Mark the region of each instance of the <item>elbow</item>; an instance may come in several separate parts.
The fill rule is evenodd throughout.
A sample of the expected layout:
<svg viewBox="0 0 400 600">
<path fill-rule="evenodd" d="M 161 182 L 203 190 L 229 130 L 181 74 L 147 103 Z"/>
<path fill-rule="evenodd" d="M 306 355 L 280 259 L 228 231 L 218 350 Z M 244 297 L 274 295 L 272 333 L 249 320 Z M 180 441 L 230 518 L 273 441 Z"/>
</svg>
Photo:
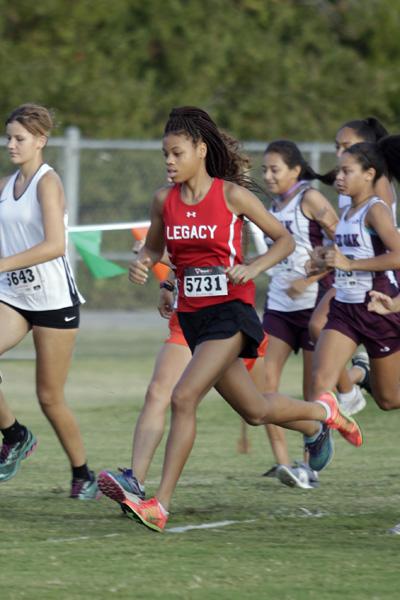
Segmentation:
<svg viewBox="0 0 400 600">
<path fill-rule="evenodd" d="M 395 260 L 395 264 L 394 269 L 396 270 L 400 270 L 400 252 L 397 252 L 396 255 Z"/>
<path fill-rule="evenodd" d="M 285 239 L 287 250 L 287 256 L 291 254 L 295 249 L 296 245 L 295 241 L 293 237 L 290 233 L 287 233 L 286 237 L 285 235 Z"/>
<path fill-rule="evenodd" d="M 57 244 L 52 244 L 48 249 L 47 257 L 47 261 L 53 260 L 58 258 L 64 256 L 66 252 L 66 248 L 65 243 L 55 243 Z"/>
</svg>

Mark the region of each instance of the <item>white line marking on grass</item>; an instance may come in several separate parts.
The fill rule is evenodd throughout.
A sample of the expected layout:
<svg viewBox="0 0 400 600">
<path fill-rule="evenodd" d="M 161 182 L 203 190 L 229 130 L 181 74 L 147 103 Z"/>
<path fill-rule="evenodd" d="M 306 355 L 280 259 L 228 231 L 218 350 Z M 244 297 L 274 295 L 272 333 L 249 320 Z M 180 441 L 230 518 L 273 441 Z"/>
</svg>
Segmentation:
<svg viewBox="0 0 400 600">
<path fill-rule="evenodd" d="M 205 523 L 198 525 L 190 525 L 179 527 L 169 528 L 164 531 L 171 533 L 183 533 L 190 530 L 203 529 L 211 529 L 229 526 L 230 525 L 240 523 L 248 523 L 255 522 L 257 519 L 251 519 L 245 520 L 240 521 L 236 520 L 229 520 L 210 523 Z"/>
<path fill-rule="evenodd" d="M 61 538 L 50 538 L 44 541 L 48 542 L 55 543 L 60 543 L 78 541 L 94 539 L 99 539 L 119 536 L 121 534 L 117 533 L 110 533 L 112 534 L 107 534 L 100 536 L 81 536 L 77 537 Z"/>
</svg>

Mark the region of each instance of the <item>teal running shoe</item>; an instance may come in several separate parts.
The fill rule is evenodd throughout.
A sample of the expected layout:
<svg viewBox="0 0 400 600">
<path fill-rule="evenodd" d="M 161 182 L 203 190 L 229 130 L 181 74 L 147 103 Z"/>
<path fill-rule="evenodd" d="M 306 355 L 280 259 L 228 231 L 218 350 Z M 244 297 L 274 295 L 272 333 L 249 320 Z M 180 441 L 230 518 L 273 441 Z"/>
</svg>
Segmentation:
<svg viewBox="0 0 400 600">
<path fill-rule="evenodd" d="M 332 430 L 323 422 L 321 431 L 316 440 L 312 441 L 306 436 L 304 436 L 305 448 L 309 454 L 309 466 L 311 470 L 319 472 L 329 465 L 334 455 L 334 446 L 332 436 Z"/>
<path fill-rule="evenodd" d="M 140 500 L 144 500 L 145 496 L 144 490 L 140 486 L 138 481 L 131 469 L 119 469 L 119 472 L 103 470 L 98 477 L 98 482 L 99 488 L 103 494 L 121 505 L 125 500 L 129 500 L 133 502 L 139 502 Z"/>
<path fill-rule="evenodd" d="M 35 449 L 37 445 L 37 440 L 30 430 L 26 430 L 25 438 L 15 444 L 9 444 L 3 442 L 0 452 L 0 483 L 11 479 L 17 472 L 20 466 L 21 461 L 29 456 Z"/>
<path fill-rule="evenodd" d="M 101 492 L 99 490 L 95 475 L 93 471 L 90 471 L 90 479 L 80 479 L 76 478 L 72 479 L 71 490 L 70 497 L 75 499 L 84 500 L 90 500 L 97 499 L 101 496 Z"/>
</svg>

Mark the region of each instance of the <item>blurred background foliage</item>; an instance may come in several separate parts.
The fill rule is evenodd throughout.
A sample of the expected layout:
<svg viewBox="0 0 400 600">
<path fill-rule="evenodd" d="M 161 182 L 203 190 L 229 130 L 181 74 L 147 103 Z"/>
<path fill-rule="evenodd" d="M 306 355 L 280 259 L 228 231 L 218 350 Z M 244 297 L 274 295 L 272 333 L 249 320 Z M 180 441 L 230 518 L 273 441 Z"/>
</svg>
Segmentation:
<svg viewBox="0 0 400 600">
<path fill-rule="evenodd" d="M 1 115 L 28 99 L 55 108 L 61 129 L 76 124 L 85 136 L 97 138 L 158 138 L 170 108 L 175 105 L 194 104 L 209 110 L 218 123 L 242 139 L 266 139 L 285 137 L 297 140 L 331 140 L 339 123 L 353 117 L 376 115 L 390 128 L 396 128 L 400 121 L 400 0 L 139 0 L 40 0 L 0 0 L 0 57 L 2 68 L 0 104 Z"/>
<path fill-rule="evenodd" d="M 339 124 L 351 119 L 376 115 L 392 133 L 400 130 L 400 0 L 112 0 L 0 0 L 0 113 L 4 117 L 19 104 L 31 101 L 53 108 L 58 123 L 54 135 L 62 135 L 67 126 L 79 126 L 83 137 L 99 139 L 160 139 L 170 107 L 186 104 L 198 105 L 208 110 L 219 125 L 240 139 L 265 141 L 283 137 L 299 141 L 327 141 L 332 143 Z M 81 150 L 80 155 L 80 189 L 79 224 L 147 219 L 152 192 L 165 181 L 162 153 L 121 150 Z M 93 280 L 85 265 L 79 262 L 78 280 L 91 308 L 114 308 L 151 307 L 156 304 L 156 282 L 145 288 L 130 285 L 124 276 L 108 280 Z M 128 252 L 133 242 L 129 232 L 104 235 L 102 249 L 113 258 Z M 62 175 L 64 157 L 61 150 L 49 147 L 46 158 Z M 253 176 L 260 177 L 261 155 L 253 153 Z M 333 153 L 324 157 L 321 172 L 331 169 L 335 160 Z M 263 275 L 258 281 L 260 309 L 267 279 Z M 0 158 L 1 173 L 11 172 L 5 152 Z M 334 202 L 334 191 L 322 188 Z"/>
</svg>

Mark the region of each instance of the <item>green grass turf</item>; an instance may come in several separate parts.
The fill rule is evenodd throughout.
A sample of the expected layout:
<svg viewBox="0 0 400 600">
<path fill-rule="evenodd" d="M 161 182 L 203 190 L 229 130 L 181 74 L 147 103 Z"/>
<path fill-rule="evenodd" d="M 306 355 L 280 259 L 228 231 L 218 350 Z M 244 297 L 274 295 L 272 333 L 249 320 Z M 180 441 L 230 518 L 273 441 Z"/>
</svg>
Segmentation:
<svg viewBox="0 0 400 600">
<path fill-rule="evenodd" d="M 61 600 L 117 598 L 122 599 L 209 599 L 336 600 L 384 600 L 400 598 L 399 557 L 400 537 L 387 534 L 388 529 L 400 520 L 398 438 L 400 414 L 379 412 L 371 399 L 359 419 L 365 434 L 365 446 L 356 450 L 335 434 L 336 458 L 321 477 L 321 488 L 309 491 L 293 490 L 260 475 L 274 462 L 263 428 L 249 430 L 251 453 L 239 455 L 236 448 L 240 432 L 238 416 L 215 394 L 210 394 L 200 406 L 197 441 L 174 497 L 168 528 L 232 520 L 237 522 L 226 527 L 157 534 L 124 517 L 116 504 L 105 498 L 93 503 L 68 500 L 70 472 L 64 456 L 34 397 L 34 361 L 9 359 L 0 362 L 5 378 L 4 390 L 19 419 L 30 426 L 41 440 L 37 452 L 24 462 L 16 478 L 0 486 L 0 599 L 5 600 L 24 599 Z M 134 330 L 82 330 L 67 388 L 68 398 L 80 421 L 91 466 L 97 470 L 129 464 L 132 431 L 153 366 L 155 354 L 165 332 Z M 292 358 L 283 377 L 282 390 L 298 396 L 301 388 L 301 370 L 299 360 Z M 161 447 L 151 469 L 147 490 L 150 495 L 156 488 L 163 456 Z M 291 431 L 287 436 L 294 459 L 301 456 L 301 438 Z M 11 358 L 29 356 L 31 347 L 28 339 Z"/>
</svg>

